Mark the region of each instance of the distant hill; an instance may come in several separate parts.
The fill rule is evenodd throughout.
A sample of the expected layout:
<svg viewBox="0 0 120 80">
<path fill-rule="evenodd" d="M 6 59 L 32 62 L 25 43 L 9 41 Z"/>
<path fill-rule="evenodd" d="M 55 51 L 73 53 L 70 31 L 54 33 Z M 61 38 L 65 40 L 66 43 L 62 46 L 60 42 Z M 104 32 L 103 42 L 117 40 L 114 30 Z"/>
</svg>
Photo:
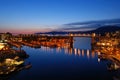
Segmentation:
<svg viewBox="0 0 120 80">
<path fill-rule="evenodd" d="M 119 31 L 120 29 L 120 27 L 118 26 L 109 25 L 107 26 L 103 26 L 96 29 L 95 30 L 87 31 L 80 32 L 80 31 L 74 33 L 92 33 L 103 34 L 107 32 L 112 32 Z"/>
<path fill-rule="evenodd" d="M 90 21 L 82 22 L 76 22 L 62 25 L 64 26 L 62 27 L 61 27 L 63 31 L 81 31 L 79 30 L 84 31 L 93 30 L 103 26 L 107 26 L 111 25 L 120 26 L 120 18 L 118 19 L 113 19 L 99 20 Z"/>
<path fill-rule="evenodd" d="M 119 30 L 120 30 L 120 18 L 116 19 L 112 19 L 100 20 L 89 21 L 83 22 L 77 22 L 65 24 L 60 26 L 60 29 L 57 30 L 57 29 L 54 31 L 42 33 L 39 32 L 35 34 L 53 34 L 51 35 L 60 34 L 77 33 L 94 33 L 92 32 L 97 33 L 101 33 L 102 34 L 106 32 L 113 32 Z"/>
<path fill-rule="evenodd" d="M 36 33 L 34 34 L 53 34 L 51 35 L 58 34 L 68 34 L 69 32 L 57 31 L 52 31 L 50 32 L 46 32 L 40 33 L 42 32 L 38 33 L 40 32 Z"/>
<path fill-rule="evenodd" d="M 100 34 L 107 32 L 114 32 L 120 30 L 120 27 L 118 26 L 103 26 L 99 28 L 96 28 L 98 29 L 91 31 L 97 33 L 102 33 Z"/>
<path fill-rule="evenodd" d="M 119 26 L 115 26 L 111 25 L 113 26 L 110 25 L 108 26 L 103 26 L 98 28 L 94 30 L 88 31 L 82 31 L 70 32 L 56 31 L 47 32 L 43 33 L 35 33 L 38 34 L 50 34 L 54 35 L 59 34 L 59 35 L 71 33 L 77 33 L 75 34 L 80 33 L 98 33 L 103 34 L 107 32 L 114 32 L 120 30 L 120 27 Z"/>
</svg>

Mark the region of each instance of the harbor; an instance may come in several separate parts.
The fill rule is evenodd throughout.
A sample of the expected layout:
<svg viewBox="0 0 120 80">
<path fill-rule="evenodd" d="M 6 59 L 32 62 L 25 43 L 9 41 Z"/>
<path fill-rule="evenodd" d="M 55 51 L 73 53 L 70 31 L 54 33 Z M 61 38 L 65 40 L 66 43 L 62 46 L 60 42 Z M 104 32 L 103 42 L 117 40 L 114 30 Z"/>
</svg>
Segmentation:
<svg viewBox="0 0 120 80">
<path fill-rule="evenodd" d="M 69 36 L 52 36 L 32 35 L 17 35 L 10 37 L 9 38 L 4 36 L 1 41 L 0 50 L 0 71 L 0 75 L 4 75 L 8 76 L 10 74 L 14 74 L 15 72 L 19 72 L 18 73 L 22 71 L 25 72 L 25 70 L 33 70 L 33 73 L 37 68 L 38 73 L 35 74 L 41 73 L 42 74 L 40 71 L 44 70 L 45 72 L 50 74 L 54 67 L 54 69 L 53 74 L 59 77 L 59 75 L 64 76 L 60 74 L 54 74 L 56 70 L 57 71 L 60 72 L 58 68 L 61 68 L 55 65 L 58 65 L 62 67 L 63 67 L 62 65 L 64 65 L 64 69 L 66 69 L 67 73 L 69 69 L 69 72 L 70 70 L 66 64 L 71 65 L 71 68 L 74 68 L 75 71 L 77 71 L 73 66 L 74 62 L 71 60 L 78 59 L 78 61 L 74 61 L 78 64 L 82 63 L 82 65 L 74 65 L 78 68 L 80 68 L 79 71 L 82 71 L 82 67 L 80 66 L 85 66 L 83 62 L 93 61 L 95 65 L 96 65 L 91 68 L 89 68 L 89 70 L 93 70 L 94 67 L 94 70 L 96 66 L 99 68 L 98 63 L 101 63 L 105 60 L 107 64 L 106 64 L 105 68 L 101 68 L 103 69 L 107 69 L 109 71 L 119 70 L 120 69 L 120 65 L 119 44 L 116 43 L 120 40 L 115 38 L 115 40 L 111 37 L 112 39 L 109 38 L 105 36 L 97 36 L 97 34 L 93 34 L 95 33 L 91 34 L 91 37 Z M 48 67 L 46 65 L 50 63 L 51 64 L 56 64 Z M 41 75 L 40 79 L 45 78 Z M 84 76 L 85 76 L 85 74 L 81 74 L 80 72 L 78 73 Z M 70 73 L 66 76 L 72 75 Z M 93 78 L 94 80 L 97 78 L 95 78 L 91 75 Z M 73 76 L 71 76 L 71 78 L 76 78 Z M 97 63 L 93 60 L 97 60 Z M 79 78 L 79 75 L 77 75 L 77 78 Z M 88 68 L 86 67 L 85 69 L 87 70 Z M 44 59 L 43 56 L 46 56 Z M 68 59 L 71 57 L 72 59 Z M 85 78 L 85 79 L 87 78 L 83 77 L 81 78 Z M 60 61 L 65 60 L 62 62 Z M 85 65 L 89 66 L 88 64 Z M 63 57 L 67 56 L 66 57 L 66 58 Z M 88 76 L 90 75 L 88 74 L 87 74 Z M 102 74 L 99 75 L 102 76 Z M 50 75 L 51 76 L 53 77 L 54 76 Z M 38 76 L 35 77 L 38 78 Z M 107 79 L 107 77 L 104 78 Z M 110 39 L 108 40 L 105 39 Z M 38 67 L 36 68 L 33 67 Z M 70 64 L 69 61 L 70 60 Z"/>
</svg>

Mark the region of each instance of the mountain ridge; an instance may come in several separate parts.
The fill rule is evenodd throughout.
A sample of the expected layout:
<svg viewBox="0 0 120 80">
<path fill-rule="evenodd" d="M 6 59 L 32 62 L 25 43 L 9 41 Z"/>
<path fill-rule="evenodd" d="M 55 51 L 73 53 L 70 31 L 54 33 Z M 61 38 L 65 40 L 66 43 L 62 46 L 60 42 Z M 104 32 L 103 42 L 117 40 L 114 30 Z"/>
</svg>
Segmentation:
<svg viewBox="0 0 120 80">
<path fill-rule="evenodd" d="M 75 32 L 69 31 L 70 32 L 62 31 L 54 31 L 42 33 L 35 33 L 38 34 L 54 34 L 52 35 L 59 34 L 63 34 L 76 33 L 76 34 L 81 33 L 98 33 L 96 34 L 100 33 L 98 34 L 103 34 L 107 32 L 114 32 L 120 30 L 120 26 L 118 26 L 114 25 L 116 26 L 110 25 L 106 26 L 102 26 L 94 30 L 88 31 L 73 31 Z"/>
</svg>

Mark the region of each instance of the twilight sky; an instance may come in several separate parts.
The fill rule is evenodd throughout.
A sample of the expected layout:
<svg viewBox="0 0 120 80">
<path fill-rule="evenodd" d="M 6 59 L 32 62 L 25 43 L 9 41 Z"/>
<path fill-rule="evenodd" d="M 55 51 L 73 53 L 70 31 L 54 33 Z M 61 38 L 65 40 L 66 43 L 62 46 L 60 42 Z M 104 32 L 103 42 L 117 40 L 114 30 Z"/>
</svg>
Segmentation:
<svg viewBox="0 0 120 80">
<path fill-rule="evenodd" d="M 65 24 L 73 22 L 81 22 L 93 20 L 111 19 L 120 18 L 120 0 L 0 0 L 0 33 L 3 32 L 9 32 L 7 31 L 14 33 L 30 33 L 48 31 L 55 29 L 60 28 L 62 24 Z"/>
</svg>

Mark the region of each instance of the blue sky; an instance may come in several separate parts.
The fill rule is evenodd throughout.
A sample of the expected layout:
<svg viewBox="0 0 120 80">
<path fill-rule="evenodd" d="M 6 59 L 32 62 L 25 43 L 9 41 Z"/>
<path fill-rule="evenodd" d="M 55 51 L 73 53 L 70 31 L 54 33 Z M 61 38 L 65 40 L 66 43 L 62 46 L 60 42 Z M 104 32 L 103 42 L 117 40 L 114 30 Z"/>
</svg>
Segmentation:
<svg viewBox="0 0 120 80">
<path fill-rule="evenodd" d="M 94 20 L 111 19 L 120 18 L 120 0 L 0 0 L 0 32 L 8 32 L 6 31 L 13 32 L 17 33 L 15 32 L 29 33 L 41 31 L 47 31 L 61 27 L 60 25 L 69 23 L 74 22 L 81 22 Z"/>
</svg>

